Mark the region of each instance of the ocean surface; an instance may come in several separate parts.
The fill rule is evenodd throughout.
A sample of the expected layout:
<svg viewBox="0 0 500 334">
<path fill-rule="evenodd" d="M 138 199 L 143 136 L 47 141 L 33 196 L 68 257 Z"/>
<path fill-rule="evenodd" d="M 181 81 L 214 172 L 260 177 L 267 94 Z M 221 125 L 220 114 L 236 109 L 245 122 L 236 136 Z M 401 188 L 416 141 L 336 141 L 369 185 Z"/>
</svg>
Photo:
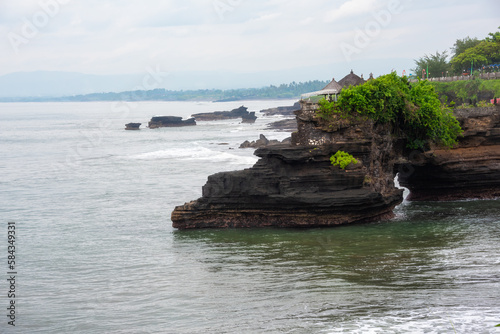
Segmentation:
<svg viewBox="0 0 500 334">
<path fill-rule="evenodd" d="M 396 209 L 396 218 L 388 221 L 326 229 L 258 229 L 179 231 L 171 227 L 170 215 L 174 207 L 198 198 L 208 176 L 216 172 L 248 168 L 257 161 L 252 149 L 237 148 L 244 140 L 256 140 L 261 132 L 271 139 L 284 139 L 290 134 L 266 130 L 267 124 L 282 118 L 260 116 L 255 124 L 240 124 L 240 120 L 200 122 L 195 127 L 146 129 L 147 122 L 153 115 L 175 115 L 187 118 L 193 113 L 229 110 L 243 104 L 253 111 L 275 106 L 290 105 L 295 101 L 247 101 L 220 103 L 170 102 L 110 103 L 0 103 L 0 278 L 0 333 L 387 333 L 500 333 L 500 275 L 500 200 L 404 203 Z M 8 324 L 9 291 L 8 244 L 8 222 L 16 222 L 15 328 Z M 142 131 L 124 131 L 124 123 L 143 122 Z"/>
</svg>

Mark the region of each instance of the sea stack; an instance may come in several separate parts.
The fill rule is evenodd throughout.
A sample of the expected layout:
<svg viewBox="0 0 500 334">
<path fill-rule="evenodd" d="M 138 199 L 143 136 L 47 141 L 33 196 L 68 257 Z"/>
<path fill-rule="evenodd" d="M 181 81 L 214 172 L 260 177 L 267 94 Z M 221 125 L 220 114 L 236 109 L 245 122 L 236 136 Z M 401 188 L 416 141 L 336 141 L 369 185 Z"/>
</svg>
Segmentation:
<svg viewBox="0 0 500 334">
<path fill-rule="evenodd" d="M 376 125 L 372 121 L 344 124 L 334 130 L 317 117 L 315 111 L 318 105 L 303 101 L 301 109 L 295 113 L 299 124 L 298 132 L 293 135 L 291 144 L 284 144 L 258 149 L 255 153 L 260 159 L 252 168 L 240 171 L 218 173 L 209 177 L 200 199 L 177 207 L 172 214 L 173 227 L 180 229 L 238 227 L 298 227 L 331 226 L 350 223 L 371 221 L 393 217 L 392 209 L 402 201 L 402 190 L 395 187 L 393 170 L 395 157 L 389 127 Z M 340 149 L 352 154 L 359 162 L 344 169 L 331 165 L 330 157 Z"/>
<path fill-rule="evenodd" d="M 183 120 L 182 117 L 174 116 L 156 116 L 151 119 L 151 120 L 148 125 L 151 129 L 163 127 L 174 127 L 195 126 L 196 122 L 194 118 L 186 119 L 188 120 Z"/>
<path fill-rule="evenodd" d="M 126 126 L 125 130 L 140 130 L 140 127 L 142 123 L 129 123 L 124 126 Z"/>
</svg>

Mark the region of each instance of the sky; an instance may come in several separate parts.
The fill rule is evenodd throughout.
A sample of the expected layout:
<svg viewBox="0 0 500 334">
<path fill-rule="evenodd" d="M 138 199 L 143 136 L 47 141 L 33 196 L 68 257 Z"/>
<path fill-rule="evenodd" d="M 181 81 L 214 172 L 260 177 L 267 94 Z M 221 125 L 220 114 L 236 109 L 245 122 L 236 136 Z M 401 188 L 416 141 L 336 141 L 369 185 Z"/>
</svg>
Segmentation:
<svg viewBox="0 0 500 334">
<path fill-rule="evenodd" d="M 276 0 L 57 0 L 26 0 L 18 1 L 0 0 L 0 75 L 23 71 L 60 71 L 102 75 L 164 73 L 198 73 L 206 79 L 202 86 L 206 88 L 220 88 L 218 79 L 230 74 L 239 74 L 242 78 L 261 77 L 262 86 L 284 80 L 296 81 L 340 79 L 351 70 L 366 77 L 371 71 L 377 76 L 394 70 L 409 73 L 416 58 L 450 49 L 456 40 L 468 36 L 482 39 L 500 26 L 500 1 L 496 0 Z M 239 87 L 254 86 L 260 82 L 253 80 L 251 84 L 239 83 Z"/>
</svg>

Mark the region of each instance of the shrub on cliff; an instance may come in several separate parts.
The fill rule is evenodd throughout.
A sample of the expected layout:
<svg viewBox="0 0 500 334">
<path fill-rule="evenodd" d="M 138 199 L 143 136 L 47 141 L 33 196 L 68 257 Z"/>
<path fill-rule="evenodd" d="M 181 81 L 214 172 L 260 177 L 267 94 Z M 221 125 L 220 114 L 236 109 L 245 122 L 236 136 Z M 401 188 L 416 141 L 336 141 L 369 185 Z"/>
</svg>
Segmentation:
<svg viewBox="0 0 500 334">
<path fill-rule="evenodd" d="M 379 123 L 391 123 L 395 133 L 406 136 L 409 148 L 423 148 L 427 139 L 449 148 L 456 144 L 457 138 L 462 132 L 458 122 L 449 109 L 442 105 L 432 85 L 426 81 L 419 81 L 411 85 L 406 77 L 399 77 L 394 72 L 369 81 L 361 85 L 344 88 L 339 96 L 338 101 L 332 103 L 320 101 L 318 115 L 326 119 L 334 113 L 339 113 L 344 117 L 356 117 L 360 115 L 367 116 Z"/>
<path fill-rule="evenodd" d="M 339 166 L 341 169 L 345 169 L 350 163 L 357 164 L 358 162 L 353 156 L 346 152 L 338 150 L 335 154 L 330 157 L 331 164 L 335 166 Z"/>
</svg>

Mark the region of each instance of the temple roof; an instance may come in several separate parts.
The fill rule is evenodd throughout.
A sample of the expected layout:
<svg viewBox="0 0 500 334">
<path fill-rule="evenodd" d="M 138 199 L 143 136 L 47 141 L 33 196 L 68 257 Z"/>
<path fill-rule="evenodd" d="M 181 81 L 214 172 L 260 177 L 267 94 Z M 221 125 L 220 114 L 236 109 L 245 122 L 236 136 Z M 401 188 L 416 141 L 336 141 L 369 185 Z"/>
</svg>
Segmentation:
<svg viewBox="0 0 500 334">
<path fill-rule="evenodd" d="M 353 73 L 352 69 L 350 73 L 351 74 L 349 74 L 340 80 L 338 83 L 342 88 L 346 87 L 346 88 L 352 85 L 352 86 L 356 86 L 364 83 L 365 81 L 364 79 L 360 77 Z"/>
<path fill-rule="evenodd" d="M 302 98 L 305 98 L 313 96 L 326 95 L 334 95 L 339 94 L 342 88 L 351 86 L 351 85 L 355 86 L 364 83 L 365 81 L 363 78 L 358 76 L 351 71 L 350 73 L 338 82 L 336 82 L 334 78 L 327 86 L 325 86 L 322 90 L 304 94 L 301 95 Z"/>
<path fill-rule="evenodd" d="M 326 86 L 322 89 L 322 91 L 329 90 L 336 90 L 338 94 L 342 88 L 342 86 L 338 83 L 336 82 L 334 78 L 333 78 L 331 82 Z"/>
</svg>

